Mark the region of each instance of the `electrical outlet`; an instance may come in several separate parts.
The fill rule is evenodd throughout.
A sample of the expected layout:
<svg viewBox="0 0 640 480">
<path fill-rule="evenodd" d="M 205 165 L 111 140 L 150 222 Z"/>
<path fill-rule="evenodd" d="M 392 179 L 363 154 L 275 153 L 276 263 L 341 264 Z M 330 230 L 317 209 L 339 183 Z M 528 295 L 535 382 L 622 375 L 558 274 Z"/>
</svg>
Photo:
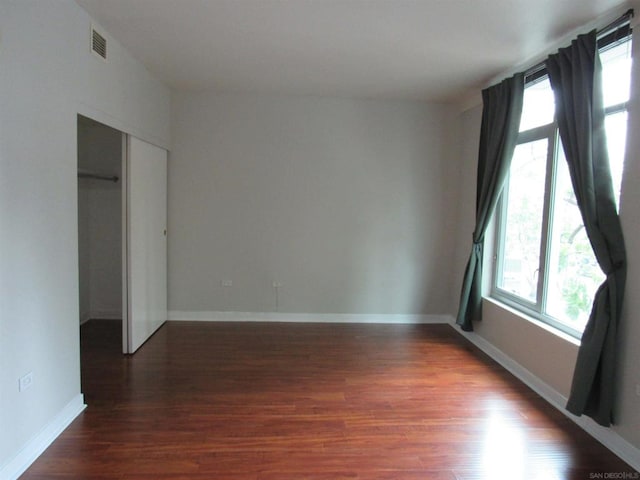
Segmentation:
<svg viewBox="0 0 640 480">
<path fill-rule="evenodd" d="M 33 372 L 30 372 L 23 376 L 24 377 L 19 378 L 19 392 L 25 391 L 33 385 Z"/>
<path fill-rule="evenodd" d="M 233 284 L 232 280 L 222 280 L 221 283 L 222 286 L 225 287 L 232 287 L 233 285 Z"/>
<path fill-rule="evenodd" d="M 283 287 L 283 284 L 280 282 L 274 281 L 272 284 L 273 288 L 279 288 Z"/>
</svg>

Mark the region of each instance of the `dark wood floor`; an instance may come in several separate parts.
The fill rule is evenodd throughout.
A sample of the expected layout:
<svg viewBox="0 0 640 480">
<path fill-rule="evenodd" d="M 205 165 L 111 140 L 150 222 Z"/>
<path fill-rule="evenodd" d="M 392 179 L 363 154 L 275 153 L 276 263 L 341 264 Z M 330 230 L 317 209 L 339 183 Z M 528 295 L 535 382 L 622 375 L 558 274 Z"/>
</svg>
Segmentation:
<svg viewBox="0 0 640 480">
<path fill-rule="evenodd" d="M 358 325 L 166 323 L 132 358 L 120 355 L 119 323 L 111 321 L 91 321 L 82 327 L 82 387 L 88 407 L 24 475 L 23 479 L 221 479 L 240 480 L 336 479 L 523 480 L 590 479 L 597 473 L 635 472 L 446 325 Z"/>
</svg>

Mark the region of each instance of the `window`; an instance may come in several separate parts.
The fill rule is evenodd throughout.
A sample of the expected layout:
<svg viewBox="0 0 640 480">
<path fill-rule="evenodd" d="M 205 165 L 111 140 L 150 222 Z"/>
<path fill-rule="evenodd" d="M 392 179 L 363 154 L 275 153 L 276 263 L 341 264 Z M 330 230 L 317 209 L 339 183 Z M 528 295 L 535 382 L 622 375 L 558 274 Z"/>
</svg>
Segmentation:
<svg viewBox="0 0 640 480">
<path fill-rule="evenodd" d="M 498 210 L 495 265 L 492 295 L 520 310 L 577 337 L 581 335 L 590 313 L 595 292 L 605 277 L 598 265 L 586 234 L 576 200 L 554 117 L 554 97 L 548 77 L 543 76 L 527 83 L 524 94 L 522 116 L 517 144 Z M 625 147 L 631 65 L 630 36 L 600 47 L 600 56 L 603 66 L 603 90 L 605 107 L 607 140 L 614 190 L 619 198 Z"/>
</svg>

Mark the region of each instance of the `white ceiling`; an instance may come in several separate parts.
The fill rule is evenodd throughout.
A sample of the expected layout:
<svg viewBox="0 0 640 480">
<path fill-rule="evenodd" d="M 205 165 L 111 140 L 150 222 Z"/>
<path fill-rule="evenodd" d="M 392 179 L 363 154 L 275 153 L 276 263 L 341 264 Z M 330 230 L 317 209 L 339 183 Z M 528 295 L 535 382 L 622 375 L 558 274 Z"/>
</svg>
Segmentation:
<svg viewBox="0 0 640 480">
<path fill-rule="evenodd" d="M 183 90 L 251 91 L 258 92 L 454 101 L 481 87 L 498 74 L 540 54 L 569 32 L 603 15 L 615 16 L 624 12 L 625 0 L 77 0 L 106 31 L 120 42 L 154 74 L 172 88 Z"/>
</svg>

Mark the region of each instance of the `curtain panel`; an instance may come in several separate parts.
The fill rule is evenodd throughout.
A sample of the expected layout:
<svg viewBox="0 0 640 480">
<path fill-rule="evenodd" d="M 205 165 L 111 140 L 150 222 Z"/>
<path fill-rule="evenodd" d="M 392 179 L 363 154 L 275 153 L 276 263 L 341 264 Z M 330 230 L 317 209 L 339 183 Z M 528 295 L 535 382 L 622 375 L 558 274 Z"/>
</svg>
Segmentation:
<svg viewBox="0 0 640 480">
<path fill-rule="evenodd" d="M 476 206 L 476 223 L 472 238 L 473 243 L 470 257 L 465 270 L 457 319 L 457 323 L 465 331 L 473 331 L 472 320 L 481 320 L 483 260 L 484 239 L 487 226 L 494 211 L 508 172 L 516 144 L 522 111 L 524 87 L 524 73 L 518 74 L 482 91 L 483 109 L 477 171 Z"/>
<path fill-rule="evenodd" d="M 577 38 L 570 46 L 549 57 L 546 64 L 556 103 L 556 114 L 560 136 L 569 168 L 571 179 L 585 228 L 599 265 L 606 275 L 606 279 L 596 292 L 590 316 L 582 337 L 576 365 L 567 409 L 577 415 L 587 414 L 603 426 L 609 426 L 612 422 L 617 334 L 623 299 L 626 276 L 626 257 L 623 235 L 615 201 L 607 152 L 601 79 L 601 68 L 597 46 L 596 30 Z"/>
</svg>

